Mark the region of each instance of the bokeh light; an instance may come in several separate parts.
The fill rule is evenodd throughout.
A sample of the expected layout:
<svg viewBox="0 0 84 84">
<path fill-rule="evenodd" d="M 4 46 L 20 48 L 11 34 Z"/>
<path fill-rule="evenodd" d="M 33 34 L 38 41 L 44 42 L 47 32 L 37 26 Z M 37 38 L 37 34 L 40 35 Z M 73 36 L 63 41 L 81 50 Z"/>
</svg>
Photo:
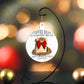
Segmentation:
<svg viewBox="0 0 84 84">
<path fill-rule="evenodd" d="M 6 25 L 2 24 L 0 24 L 0 40 L 2 40 L 6 38 L 8 36 L 9 32 L 8 27 Z"/>
<path fill-rule="evenodd" d="M 11 72 L 10 71 L 7 75 L 11 78 L 13 77 L 13 73 Z"/>
<path fill-rule="evenodd" d="M 75 31 L 74 36 L 73 44 L 75 48 L 83 52 L 84 52 L 84 25 L 82 25 Z"/>
<path fill-rule="evenodd" d="M 80 74 L 76 71 L 75 71 L 72 76 L 75 78 L 73 79 L 77 79 L 79 75 Z"/>
<path fill-rule="evenodd" d="M 53 4 L 55 11 L 56 9 L 56 13 L 57 11 L 59 14 L 63 13 L 67 13 L 69 11 L 71 2 L 70 0 L 58 0 L 54 2 L 53 0 L 53 2 L 54 6 Z"/>
<path fill-rule="evenodd" d="M 84 9 L 84 0 L 77 0 L 77 5 L 78 3 L 79 8 Z"/>
<path fill-rule="evenodd" d="M 21 55 L 18 51 L 18 50 L 13 47 L 8 45 L 5 45 L 1 47 L 0 50 L 0 66 L 2 69 L 7 68 L 9 68 L 15 71 L 22 70 L 23 66 L 24 62 L 23 64 L 23 59 Z"/>
<path fill-rule="evenodd" d="M 52 2 L 52 0 L 46 0 L 44 1 L 51 2 Z"/>
<path fill-rule="evenodd" d="M 75 10 L 74 10 L 70 12 L 69 11 L 68 16 L 69 20 L 74 23 L 81 23 L 81 17 L 82 19 L 81 13 Z M 75 19 L 74 20 L 74 18 L 75 18 Z"/>
<path fill-rule="evenodd" d="M 84 76 L 84 71 L 81 71 L 81 76 Z"/>
<path fill-rule="evenodd" d="M 17 15 L 17 19 L 19 23 L 23 24 L 27 23 L 30 19 L 30 14 L 28 10 L 24 9 L 22 9 Z"/>
<path fill-rule="evenodd" d="M 40 72 L 53 71 L 55 68 L 57 66 L 52 63 L 47 63 L 49 62 L 45 63 L 37 63 L 33 64 L 30 70 L 30 71 L 39 72 Z M 59 71 L 59 69 L 55 70 L 58 71 Z"/>
<path fill-rule="evenodd" d="M 21 29 L 17 32 L 16 38 L 19 42 L 23 43 L 26 42 L 26 41 L 28 37 L 33 31 L 31 28 L 26 27 Z"/>
<path fill-rule="evenodd" d="M 17 28 L 13 25 L 8 25 L 9 32 L 8 36 L 9 38 L 14 37 L 15 37 L 17 32 Z"/>
<path fill-rule="evenodd" d="M 26 5 L 28 7 L 29 6 L 30 7 L 37 8 L 38 6 L 42 6 L 45 2 L 45 0 L 36 0 L 38 1 L 34 0 L 33 1 L 29 0 L 16 0 L 21 4 Z"/>
<path fill-rule="evenodd" d="M 39 30 L 40 17 L 38 13 L 39 13 L 39 9 L 46 6 L 52 10 L 58 17 L 62 25 L 65 32 L 66 42 L 66 46 L 65 57 L 63 61 L 63 65 L 59 67 L 60 69 L 60 71 L 71 71 L 80 66 L 84 66 L 84 38 L 84 31 L 82 27 L 84 23 L 84 0 L 5 0 L 1 0 L 0 6 L 0 63 L 0 65 L 2 61 L 2 68 L 8 67 L 10 68 L 15 70 L 19 68 L 19 61 L 21 56 L 22 55 L 18 55 L 12 54 L 10 60 L 6 62 L 9 58 L 9 56 L 6 50 L 4 48 L 2 51 L 2 47 L 4 47 L 4 45 L 8 45 L 8 44 L 16 47 L 17 49 L 22 51 L 21 54 L 24 54 L 23 57 L 27 57 L 25 60 L 26 63 L 25 66 L 23 74 L 25 71 L 29 71 L 31 69 L 30 71 L 40 71 L 41 73 L 41 69 L 44 71 L 52 71 L 53 69 L 56 65 L 53 65 L 53 63 L 48 63 L 50 64 L 49 66 L 47 62 L 46 64 L 35 63 L 33 60 L 29 60 L 31 59 L 26 56 L 29 56 L 28 55 L 25 50 L 25 43 L 29 35 L 34 31 Z M 55 63 L 57 63 L 60 57 L 58 55 L 61 55 L 63 50 L 62 49 L 60 44 L 64 44 L 62 42 L 63 38 L 61 28 L 59 23 L 55 17 L 49 10 L 45 9 L 41 11 L 41 14 L 45 14 L 46 13 L 48 15 L 43 17 L 43 21 L 45 22 L 45 28 L 55 34 L 58 40 L 59 44 L 59 49 L 56 61 L 53 58 L 52 62 L 55 61 Z M 30 73 L 28 72 L 31 77 L 33 78 L 31 72 Z M 72 83 L 72 81 L 67 81 L 69 80 L 65 81 L 68 83 L 68 82 Z M 17 54 L 20 52 L 16 51 L 14 52 Z M 64 78 L 61 77 L 64 84 Z M 8 52 L 10 52 L 9 48 L 7 48 Z M 21 62 L 20 65 L 21 66 L 24 62 Z M 51 67 L 52 70 L 50 70 L 48 67 Z M 56 80 L 57 75 L 56 77 L 52 80 Z M 75 77 L 77 77 L 77 73 L 76 72 Z M 13 56 L 17 57 L 13 59 Z M 44 70 L 41 68 L 44 66 L 44 68 Z M 81 73 L 83 76 L 84 72 Z M 38 69 L 37 65 L 40 68 Z M 57 81 L 58 79 L 60 81 L 58 76 Z M 17 59 L 17 61 L 13 62 Z M 46 67 L 49 69 L 46 69 L 45 67 Z M 66 79 L 70 79 L 69 77 Z M 1 25 L 5 25 L 3 26 L 1 26 Z M 24 81 L 25 83 L 27 82 L 25 81 Z M 19 81 L 18 84 L 20 84 Z M 50 80 L 52 81 L 51 78 Z M 13 83 L 16 84 L 18 83 Z M 15 48 L 14 50 L 16 50 Z M 83 53 L 81 53 L 82 51 Z M 35 68 L 37 67 L 37 69 Z M 12 65 L 12 68 L 11 67 Z M 17 78 L 17 75 L 16 76 Z M 37 79 L 38 81 L 38 78 Z"/>
</svg>

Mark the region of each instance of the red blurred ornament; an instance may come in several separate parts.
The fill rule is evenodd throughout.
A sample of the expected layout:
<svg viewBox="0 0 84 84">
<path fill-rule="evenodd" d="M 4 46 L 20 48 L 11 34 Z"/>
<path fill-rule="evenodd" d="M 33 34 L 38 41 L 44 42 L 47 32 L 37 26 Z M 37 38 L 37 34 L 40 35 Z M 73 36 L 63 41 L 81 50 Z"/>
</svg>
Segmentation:
<svg viewBox="0 0 84 84">
<path fill-rule="evenodd" d="M 74 35 L 74 39 L 73 44 L 76 49 L 84 53 L 84 25 L 80 26 L 75 32 Z"/>
<path fill-rule="evenodd" d="M 9 68 L 15 71 L 21 70 L 23 66 L 22 56 L 20 54 L 15 48 L 11 46 L 6 45 L 0 48 L 0 68 L 4 69 L 5 68 Z"/>
</svg>

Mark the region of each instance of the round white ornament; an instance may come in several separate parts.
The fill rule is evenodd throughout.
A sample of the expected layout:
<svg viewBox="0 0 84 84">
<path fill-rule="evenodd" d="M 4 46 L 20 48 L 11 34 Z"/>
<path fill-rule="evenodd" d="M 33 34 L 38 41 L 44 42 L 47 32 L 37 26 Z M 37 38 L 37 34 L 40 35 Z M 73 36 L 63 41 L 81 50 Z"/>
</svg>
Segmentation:
<svg viewBox="0 0 84 84">
<path fill-rule="evenodd" d="M 58 48 L 58 43 L 57 39 L 53 33 L 47 30 L 44 30 L 44 28 L 45 26 L 43 22 L 41 22 L 40 25 L 40 29 L 31 33 L 28 38 L 26 42 L 26 49 L 29 56 L 29 57 L 35 61 L 40 62 L 46 62 L 50 60 L 56 55 Z"/>
</svg>

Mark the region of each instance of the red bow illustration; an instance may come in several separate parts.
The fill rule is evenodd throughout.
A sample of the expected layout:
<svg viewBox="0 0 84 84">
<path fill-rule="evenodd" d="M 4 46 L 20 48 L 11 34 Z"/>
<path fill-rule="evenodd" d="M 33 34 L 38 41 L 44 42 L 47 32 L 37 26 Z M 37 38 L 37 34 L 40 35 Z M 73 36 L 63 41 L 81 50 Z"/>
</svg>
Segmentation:
<svg viewBox="0 0 84 84">
<path fill-rule="evenodd" d="M 48 42 L 44 41 L 43 42 L 37 41 L 37 45 L 38 49 L 39 49 L 41 45 L 42 45 L 45 50 L 45 48 L 47 43 Z"/>
</svg>

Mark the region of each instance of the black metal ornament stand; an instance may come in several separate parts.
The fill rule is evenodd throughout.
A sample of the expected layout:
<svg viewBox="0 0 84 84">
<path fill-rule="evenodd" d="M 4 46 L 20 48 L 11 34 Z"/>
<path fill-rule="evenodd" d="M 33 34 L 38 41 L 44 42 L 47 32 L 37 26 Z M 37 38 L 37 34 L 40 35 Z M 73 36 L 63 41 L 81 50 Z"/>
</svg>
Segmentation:
<svg viewBox="0 0 84 84">
<path fill-rule="evenodd" d="M 64 42 L 63 43 L 63 52 L 60 60 L 59 61 L 59 62 L 54 70 L 47 76 L 43 79 L 38 82 L 34 83 L 31 84 L 58 84 L 60 83 L 47 82 L 43 82 L 50 77 L 56 70 L 60 65 L 63 59 L 64 54 L 65 50 L 65 34 L 61 23 L 59 19 L 55 13 L 49 8 L 48 7 L 44 7 L 40 9 L 39 12 L 39 16 L 46 16 L 48 14 L 41 14 L 41 11 L 45 9 L 49 10 L 56 18 L 58 21 L 61 27 L 63 35 Z M 29 80 L 29 78 L 27 78 L 24 74 L 21 80 L 22 82 L 22 84 L 24 84 L 24 78 L 28 79 Z"/>
</svg>

